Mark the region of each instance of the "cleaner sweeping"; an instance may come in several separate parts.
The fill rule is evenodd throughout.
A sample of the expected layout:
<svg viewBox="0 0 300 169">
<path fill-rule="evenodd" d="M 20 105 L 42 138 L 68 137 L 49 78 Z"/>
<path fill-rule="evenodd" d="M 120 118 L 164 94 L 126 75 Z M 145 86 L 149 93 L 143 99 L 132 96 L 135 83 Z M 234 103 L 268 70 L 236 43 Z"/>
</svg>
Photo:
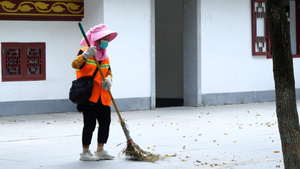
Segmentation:
<svg viewBox="0 0 300 169">
<path fill-rule="evenodd" d="M 99 24 L 90 29 L 87 33 L 87 36 L 92 45 L 91 47 L 89 43 L 84 37 L 79 45 L 85 46 L 80 49 L 77 55 L 73 61 L 72 66 L 76 71 L 77 80 L 81 79 L 85 77 L 93 77 L 92 89 L 91 93 L 88 97 L 88 99 L 77 103 L 77 108 L 79 112 L 82 112 L 83 116 L 83 122 L 84 124 L 82 134 L 82 144 L 83 150 L 80 156 L 80 160 L 85 161 L 95 161 L 103 159 L 107 160 L 109 159 L 113 159 L 114 157 L 104 150 L 104 145 L 107 141 L 109 136 L 109 129 L 111 121 L 111 98 L 108 91 L 111 86 L 112 82 L 112 71 L 110 67 L 110 63 L 109 58 L 106 53 L 108 42 L 112 41 L 117 35 L 117 32 L 112 31 L 108 30 L 104 24 Z M 95 129 L 97 120 L 99 124 L 97 142 L 97 149 L 94 153 L 94 155 L 90 152 L 89 147 L 91 143 L 93 132 Z M 101 65 L 101 71 L 103 75 L 102 77 L 99 71 L 97 65 Z M 80 92 L 79 98 L 84 97 Z"/>
<path fill-rule="evenodd" d="M 111 100 L 113 103 L 119 118 L 121 126 L 123 130 L 127 140 L 127 146 L 123 152 L 126 156 L 142 161 L 148 161 L 153 162 L 159 160 L 160 156 L 143 150 L 135 143 L 133 141 L 129 134 L 129 132 L 124 121 L 121 116 L 116 104 L 110 91 L 111 84 L 112 78 L 111 70 L 109 66 L 109 60 L 106 53 L 106 48 L 109 42 L 117 36 L 116 32 L 107 30 L 106 26 L 102 24 L 96 26 L 87 32 L 87 36 L 82 27 L 81 23 L 79 23 L 79 26 L 84 38 L 81 42 L 81 45 L 85 45 L 87 47 L 82 48 L 78 55 L 75 59 L 72 64 L 73 68 L 75 68 L 81 72 L 89 61 L 93 68 L 90 68 L 88 75 L 92 76 L 95 67 L 94 63 L 96 63 L 96 68 L 99 70 L 101 77 L 93 76 L 96 84 L 93 88 L 93 92 L 98 92 L 98 100 L 92 95 L 88 102 L 83 105 L 78 105 L 78 111 L 89 112 L 87 111 L 91 109 L 85 108 L 95 104 L 99 106 L 95 110 L 98 114 L 101 112 L 100 108 L 106 108 L 109 113 L 109 120 L 107 117 L 107 122 L 110 121 L 110 104 Z M 98 137 L 98 147 L 94 157 L 87 148 L 89 147 L 83 143 L 83 153 L 81 154 L 81 158 L 90 160 L 108 159 L 112 159 L 113 157 L 103 150 L 103 146 L 106 141 L 108 137 L 108 132 L 110 128 L 106 129 L 106 133 L 104 141 L 101 141 L 101 137 L 99 137 L 100 129 L 101 126 L 99 126 Z M 101 119 L 96 116 L 93 120 L 96 121 L 95 118 L 99 121 Z M 89 142 L 86 142 L 90 144 L 91 133 L 88 138 Z M 87 158 L 83 157 L 87 153 Z M 96 86 L 99 86 L 97 91 Z M 77 75 L 77 78 L 81 77 Z M 99 93 L 99 87 L 101 88 Z M 91 40 L 92 46 L 90 43 Z M 109 99 L 106 97 L 109 96 Z"/>
</svg>

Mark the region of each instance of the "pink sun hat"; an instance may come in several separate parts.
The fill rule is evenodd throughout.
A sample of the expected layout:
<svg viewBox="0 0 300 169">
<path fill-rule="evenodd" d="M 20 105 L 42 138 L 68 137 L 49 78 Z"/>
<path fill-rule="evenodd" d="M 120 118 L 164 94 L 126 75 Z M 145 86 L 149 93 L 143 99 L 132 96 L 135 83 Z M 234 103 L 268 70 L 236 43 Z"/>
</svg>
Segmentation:
<svg viewBox="0 0 300 169">
<path fill-rule="evenodd" d="M 93 45 L 95 41 L 96 41 L 108 35 L 109 35 L 109 42 L 113 40 L 118 34 L 117 32 L 106 29 L 108 28 L 103 24 L 99 24 L 90 29 L 86 34 L 87 38 L 89 41 L 91 45 Z M 84 38 L 82 38 L 80 45 L 85 46 L 87 46 L 87 44 Z"/>
</svg>

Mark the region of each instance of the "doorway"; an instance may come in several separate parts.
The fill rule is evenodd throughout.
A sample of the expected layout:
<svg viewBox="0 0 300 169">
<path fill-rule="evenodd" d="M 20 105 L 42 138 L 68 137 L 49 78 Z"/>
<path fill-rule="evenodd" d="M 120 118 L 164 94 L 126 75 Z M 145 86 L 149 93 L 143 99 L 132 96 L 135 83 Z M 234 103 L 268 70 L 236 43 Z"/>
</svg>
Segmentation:
<svg viewBox="0 0 300 169">
<path fill-rule="evenodd" d="M 162 107 L 183 106 L 183 0 L 155 0 L 155 59 L 156 85 L 156 107 Z"/>
</svg>

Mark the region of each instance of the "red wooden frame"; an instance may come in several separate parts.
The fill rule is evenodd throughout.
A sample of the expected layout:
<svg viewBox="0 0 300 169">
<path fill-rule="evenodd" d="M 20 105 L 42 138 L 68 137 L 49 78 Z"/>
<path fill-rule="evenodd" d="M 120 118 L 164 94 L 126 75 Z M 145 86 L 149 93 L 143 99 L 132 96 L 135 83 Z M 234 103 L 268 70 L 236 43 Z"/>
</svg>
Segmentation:
<svg viewBox="0 0 300 169">
<path fill-rule="evenodd" d="M 31 81 L 42 80 L 46 80 L 46 74 L 45 53 L 45 43 L 41 42 L 37 43 L 15 43 L 9 42 L 11 43 L 1 43 L 2 67 L 2 80 L 3 82 L 10 81 Z M 19 61 L 20 67 L 19 66 L 20 73 L 18 74 L 7 74 L 6 71 L 6 61 L 7 63 L 6 54 L 6 50 L 9 49 L 18 49 L 19 51 L 17 52 L 19 57 L 20 63 Z M 28 49 L 39 49 L 40 51 L 40 58 L 39 56 L 40 62 L 40 73 L 38 74 L 29 74 L 27 69 L 29 64 L 30 65 L 33 63 L 28 63 L 27 55 Z"/>
<path fill-rule="evenodd" d="M 269 58 L 272 58 L 271 51 L 271 44 L 270 40 L 268 24 L 266 23 L 266 27 L 267 45 L 267 51 L 269 52 L 257 52 L 255 51 L 256 39 L 256 26 L 255 15 L 255 11 L 254 6 L 255 8 L 255 2 L 264 2 L 267 0 L 251 0 L 252 18 L 252 52 L 253 56 L 257 56 L 266 55 L 268 59 Z M 300 58 L 300 0 L 295 0 L 296 2 L 296 36 L 297 54 L 292 56 L 294 57 L 292 58 Z M 264 21 L 266 22 L 268 21 Z"/>
<path fill-rule="evenodd" d="M 257 52 L 255 51 L 256 39 L 256 27 L 255 10 L 255 2 L 265 2 L 265 0 L 253 0 L 251 1 L 252 23 L 252 52 L 253 56 L 257 56 L 266 55 L 267 57 L 271 57 L 271 49 L 270 42 L 269 31 L 267 21 L 266 17 L 265 19 L 265 23 L 266 29 L 265 28 L 266 40 L 266 45 L 267 52 Z"/>
</svg>

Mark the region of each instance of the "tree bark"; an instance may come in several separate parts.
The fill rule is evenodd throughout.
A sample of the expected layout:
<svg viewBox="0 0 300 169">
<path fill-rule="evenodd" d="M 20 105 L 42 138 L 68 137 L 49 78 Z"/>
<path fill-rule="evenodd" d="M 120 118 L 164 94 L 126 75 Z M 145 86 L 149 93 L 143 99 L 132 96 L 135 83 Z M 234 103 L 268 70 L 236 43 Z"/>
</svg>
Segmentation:
<svg viewBox="0 0 300 169">
<path fill-rule="evenodd" d="M 276 110 L 278 122 L 279 131 L 280 135 L 285 169 L 300 169 L 300 132 L 299 121 L 296 102 L 295 87 L 294 73 L 293 66 L 293 60 L 291 50 L 290 37 L 290 33 L 286 15 L 285 0 L 266 0 L 267 17 L 268 21 L 271 41 L 271 48 L 273 59 L 273 69 L 275 85 L 276 101 Z"/>
</svg>

